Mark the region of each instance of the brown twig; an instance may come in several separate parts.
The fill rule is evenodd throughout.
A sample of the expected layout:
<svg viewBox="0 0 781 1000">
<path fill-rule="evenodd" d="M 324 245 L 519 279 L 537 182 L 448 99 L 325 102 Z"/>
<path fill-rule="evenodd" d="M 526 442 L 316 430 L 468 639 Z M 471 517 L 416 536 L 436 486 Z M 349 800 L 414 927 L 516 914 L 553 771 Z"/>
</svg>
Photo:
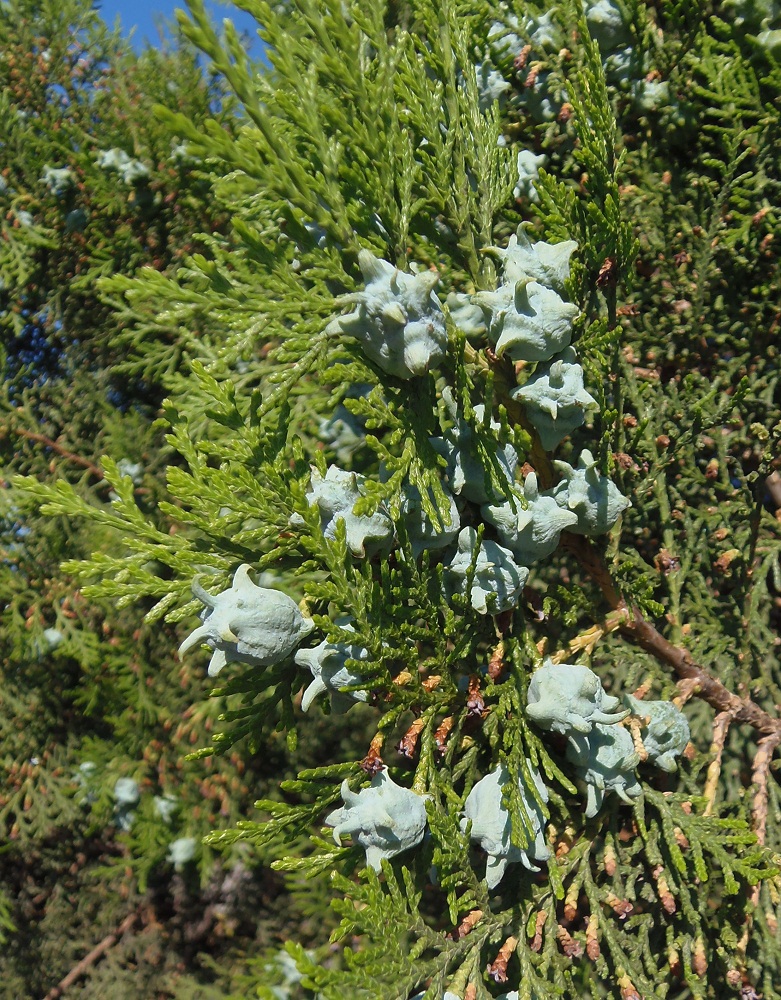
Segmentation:
<svg viewBox="0 0 781 1000">
<path fill-rule="evenodd" d="M 718 714 L 713 721 L 713 737 L 711 745 L 711 752 L 714 758 L 709 765 L 704 789 L 704 793 L 707 803 L 703 815 L 711 815 L 714 807 L 721 770 L 724 748 L 728 732 L 734 718 L 731 712 L 725 711 Z"/>
<path fill-rule="evenodd" d="M 776 750 L 781 740 L 781 734 L 769 734 L 759 741 L 758 749 L 754 759 L 752 779 L 755 790 L 752 808 L 754 830 L 759 845 L 765 844 L 767 830 L 768 808 L 768 784 L 771 764 Z M 759 902 L 762 883 L 761 880 L 752 888 L 751 905 L 747 911 L 744 929 L 736 949 L 741 965 L 745 963 L 745 957 L 753 924 L 753 915 Z"/>
<path fill-rule="evenodd" d="M 564 532 L 561 537 L 562 547 L 574 554 L 581 567 L 597 584 L 605 599 L 613 610 L 625 609 L 626 606 L 615 587 L 609 572 L 598 550 L 585 537 Z"/>
<path fill-rule="evenodd" d="M 781 720 L 769 714 L 749 698 L 742 698 L 734 694 L 694 659 L 688 651 L 671 643 L 649 622 L 645 619 L 637 607 L 629 608 L 617 592 L 604 561 L 596 549 L 587 538 L 566 533 L 561 537 L 566 548 L 576 556 L 580 565 L 599 587 L 605 599 L 614 611 L 624 611 L 624 617 L 620 627 L 622 632 L 662 662 L 672 667 L 680 679 L 690 682 L 698 695 L 719 712 L 728 712 L 737 724 L 747 724 L 764 735 L 776 734 L 781 742 Z"/>
<path fill-rule="evenodd" d="M 12 427 L 11 430 L 16 434 L 34 442 L 42 444 L 68 460 L 85 468 L 96 478 L 102 481 L 104 477 L 104 471 L 98 466 L 89 460 L 65 448 L 52 439 L 42 434 L 30 431 L 23 428 Z"/>
<path fill-rule="evenodd" d="M 753 782 L 755 789 L 753 804 L 753 825 L 759 844 L 765 844 L 768 814 L 768 783 L 770 775 L 770 769 L 775 751 L 781 741 L 781 734 L 770 734 L 759 741 L 758 749 L 753 762 Z"/>
<path fill-rule="evenodd" d="M 735 722 L 748 724 L 764 735 L 776 734 L 781 741 L 781 720 L 767 713 L 750 699 L 734 695 L 702 666 L 696 663 L 688 651 L 672 644 L 635 608 L 629 609 L 617 589 L 601 554 L 587 537 L 564 532 L 561 537 L 561 546 L 574 554 L 580 566 L 596 583 L 613 611 L 622 611 L 626 615 L 620 630 L 658 659 L 674 669 L 679 678 L 692 682 L 698 695 L 719 712 L 730 712 Z M 523 405 L 509 396 L 515 381 L 514 375 L 504 359 L 484 355 L 467 344 L 464 356 L 466 361 L 493 372 L 495 392 L 502 398 L 511 422 L 529 430 L 529 424 Z M 540 487 L 547 490 L 556 481 L 550 456 L 542 449 L 538 435 L 531 429 L 532 449 L 528 459 L 536 471 Z"/>
<path fill-rule="evenodd" d="M 702 698 L 718 712 L 714 720 L 714 736 L 711 749 L 715 756 L 709 767 L 705 785 L 706 815 L 712 812 L 720 774 L 723 752 L 729 728 L 732 723 L 747 724 L 761 734 L 758 750 L 753 762 L 753 783 L 755 787 L 753 806 L 753 825 L 759 845 L 764 845 L 768 818 L 768 783 L 772 761 L 781 740 L 781 720 L 771 715 L 749 698 L 742 698 L 734 694 L 697 662 L 686 649 L 673 645 L 643 616 L 637 607 L 628 608 L 616 591 L 606 567 L 589 540 L 569 535 L 568 548 L 576 553 L 580 563 L 599 586 L 603 595 L 613 609 L 626 611 L 621 628 L 623 633 L 662 662 L 672 667 L 679 679 L 680 703 L 695 695 Z M 753 888 L 743 932 L 736 948 L 736 957 L 744 964 L 753 922 L 753 915 L 758 904 L 762 882 Z M 707 961 L 703 944 L 699 939 L 692 957 L 692 968 L 697 975 L 704 976 L 707 970 Z M 618 981 L 623 999 L 634 1000 L 640 996 L 627 976 Z M 741 975 L 735 968 L 735 979 Z"/>
<path fill-rule="evenodd" d="M 720 712 L 729 712 L 736 723 L 749 725 L 764 735 L 777 734 L 781 739 L 781 720 L 770 715 L 749 698 L 742 698 L 732 693 L 703 667 L 696 663 L 688 650 L 675 646 L 662 636 L 637 610 L 633 609 L 630 619 L 622 626 L 622 630 L 642 647 L 673 668 L 680 678 L 689 679 L 697 682 L 699 696 Z"/>
<path fill-rule="evenodd" d="M 93 965 L 111 948 L 115 945 L 122 935 L 132 928 L 138 918 L 138 913 L 134 912 L 126 917 L 114 932 L 108 935 L 97 945 L 54 987 L 46 995 L 43 1000 L 56 1000 L 60 997 Z"/>
<path fill-rule="evenodd" d="M 678 694 L 672 700 L 673 704 L 680 708 L 697 693 L 698 687 L 698 681 L 694 678 L 683 678 L 678 680 L 677 684 Z"/>
</svg>

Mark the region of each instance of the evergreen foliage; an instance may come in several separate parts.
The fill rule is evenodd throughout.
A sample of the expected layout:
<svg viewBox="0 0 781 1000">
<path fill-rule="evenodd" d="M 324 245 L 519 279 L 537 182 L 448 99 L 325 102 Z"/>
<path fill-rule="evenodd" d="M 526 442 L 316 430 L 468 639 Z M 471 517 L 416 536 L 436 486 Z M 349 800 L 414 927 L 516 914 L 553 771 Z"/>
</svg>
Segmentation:
<svg viewBox="0 0 781 1000">
<path fill-rule="evenodd" d="M 121 481 L 147 512 L 155 511 L 171 456 L 154 424 L 164 389 L 161 375 L 178 370 L 191 345 L 174 330 L 154 333 L 159 369 L 130 358 L 118 305 L 97 289 L 101 276 L 131 276 L 141 265 L 171 275 L 202 245 L 196 234 L 224 229 L 228 217 L 212 196 L 216 179 L 152 113 L 156 103 L 187 112 L 196 123 L 208 115 L 232 133 L 239 127 L 233 103 L 216 79 L 202 73 L 196 52 L 182 39 L 167 48 L 134 55 L 85 0 L 45 3 L 9 0 L 0 4 L 1 225 L 0 256 L 0 457 L 0 609 L 2 833 L 0 932 L 9 943 L 0 959 L 0 975 L 6 996 L 44 996 L 107 936 L 125 927 L 120 943 L 76 982 L 85 996 L 144 995 L 159 980 L 182 995 L 231 973 L 204 967 L 195 957 L 200 946 L 218 958 L 240 944 L 262 950 L 286 922 L 299 923 L 296 904 L 278 903 L 259 928 L 253 912 L 281 893 L 281 880 L 240 855 L 220 861 L 200 840 L 217 826 L 232 824 L 249 809 L 266 770 L 286 772 L 285 744 L 269 751 L 261 769 L 229 756 L 207 766 L 186 764 L 185 754 L 207 741 L 221 708 L 216 702 L 193 706 L 192 686 L 201 676 L 174 658 L 177 642 L 173 629 L 147 627 L 109 601 L 86 602 L 73 579 L 58 569 L 64 559 L 122 545 L 110 522 L 100 529 L 38 516 L 9 485 L 11 476 L 20 472 L 65 487 L 110 511 L 113 493 L 99 463 L 102 455 L 113 454 Z M 190 863 L 180 859 L 189 841 L 197 847 Z M 155 514 L 161 533 L 169 527 Z"/>
<path fill-rule="evenodd" d="M 111 456 L 92 468 L 110 494 L 72 476 L 48 482 L 40 466 L 13 480 L 15 503 L 40 506 L 57 556 L 66 555 L 63 522 L 76 534 L 64 571 L 82 584 L 65 609 L 83 621 L 111 608 L 108 635 L 128 636 L 139 605 L 147 612 L 132 654 L 122 639 L 110 657 L 119 690 L 102 689 L 103 645 L 56 648 L 90 684 L 33 685 L 37 696 L 89 706 L 127 741 L 146 713 L 157 719 L 153 776 L 101 757 L 94 823 L 108 822 L 110 778 L 161 780 L 183 748 L 165 724 L 188 701 L 198 749 L 185 766 L 219 797 L 225 824 L 213 814 L 176 832 L 203 839 L 202 856 L 271 858 L 322 919 L 323 873 L 330 873 L 335 949 L 287 946 L 298 973 L 265 955 L 249 965 L 240 995 L 406 1000 L 581 997 L 781 997 L 781 805 L 774 758 L 781 739 L 779 642 L 781 401 L 777 352 L 779 67 L 772 16 L 746 4 L 563 0 L 559 5 L 421 0 L 403 3 L 244 0 L 268 48 L 270 68 L 258 73 L 229 25 L 220 39 L 197 0 L 180 26 L 241 103 L 244 116 L 234 129 L 207 108 L 157 107 L 158 123 L 212 169 L 210 206 L 230 212 L 230 227 L 213 227 L 181 267 L 120 273 L 101 283 L 105 306 L 120 310 L 132 368 L 165 380 L 166 482 L 142 492 Z M 299 647 L 259 657 L 247 637 L 257 606 L 223 613 L 241 582 L 277 592 L 277 606 L 300 610 Z M 253 815 L 230 775 L 301 738 L 302 769 L 271 787 Z M 124 859 L 142 893 L 166 841 L 142 793 Z M 199 666 L 173 666 L 169 655 L 198 615 L 221 674 L 208 700 L 194 690 Z M 506 610 L 484 574 L 488 555 L 501 547 L 529 577 Z M 388 364 L 388 345 L 422 325 L 438 347 L 413 365 Z M 12 809 L 22 837 L 26 811 L 40 828 L 53 799 Z M 343 651 L 329 687 L 317 643 Z M 322 695 L 304 718 L 298 693 L 319 676 Z M 518 153 L 547 158 L 522 184 Z M 166 367 L 164 344 L 179 344 L 187 367 Z M 459 590 L 447 572 L 472 547 Z M 534 355 L 506 347 L 534 330 Z M 174 700 L 162 690 L 178 674 L 186 685 Z M 560 261 L 552 271 L 528 262 L 532 253 Z M 483 606 L 471 597 L 479 567 Z M 27 763 L 12 773 L 23 794 Z M 167 662 L 147 687 L 138 680 Z"/>
</svg>

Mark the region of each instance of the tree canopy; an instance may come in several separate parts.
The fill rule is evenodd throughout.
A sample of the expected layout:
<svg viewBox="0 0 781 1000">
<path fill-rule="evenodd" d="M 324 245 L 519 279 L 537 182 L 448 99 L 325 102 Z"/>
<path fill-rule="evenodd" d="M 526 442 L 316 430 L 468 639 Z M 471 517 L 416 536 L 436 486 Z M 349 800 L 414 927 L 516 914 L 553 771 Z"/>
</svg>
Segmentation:
<svg viewBox="0 0 781 1000">
<path fill-rule="evenodd" d="M 85 996 L 125 982 L 128 995 L 227 996 L 477 1000 L 780 996 L 781 804 L 778 785 L 780 528 L 777 214 L 781 20 L 773 4 L 614 0 L 562 3 L 243 1 L 257 20 L 270 65 L 255 65 L 229 22 L 218 35 L 199 0 L 191 0 L 174 48 L 132 56 L 81 0 L 49 7 L 4 0 L 3 115 L 6 119 L 2 315 L 5 334 L 3 727 L 10 850 L 4 857 L 6 930 L 57 956 L 56 971 L 4 959 L 18 991 L 51 990 L 88 950 L 94 911 L 115 940 L 81 972 Z M 80 931 L 68 948 L 46 924 L 77 913 Z M 113 903 L 94 899 L 108 883 Z"/>
</svg>

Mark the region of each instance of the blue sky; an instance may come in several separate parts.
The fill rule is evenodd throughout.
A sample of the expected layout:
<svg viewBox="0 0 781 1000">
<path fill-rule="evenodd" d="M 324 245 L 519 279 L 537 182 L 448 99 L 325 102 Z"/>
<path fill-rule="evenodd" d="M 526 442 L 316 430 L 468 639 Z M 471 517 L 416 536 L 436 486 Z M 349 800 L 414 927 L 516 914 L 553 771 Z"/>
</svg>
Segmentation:
<svg viewBox="0 0 781 1000">
<path fill-rule="evenodd" d="M 159 37 L 155 22 L 160 16 L 168 20 L 172 19 L 176 8 L 186 9 L 186 0 L 99 0 L 96 4 L 106 22 L 112 27 L 118 15 L 125 36 L 135 27 L 133 41 L 136 47 L 141 47 L 145 39 L 155 45 Z M 252 49 L 254 55 L 259 55 L 261 44 L 256 34 L 257 24 L 251 16 L 230 4 L 219 3 L 214 0 L 206 0 L 206 6 L 211 12 L 213 21 L 219 26 L 225 17 L 229 17 L 240 32 L 244 30 L 248 31 L 255 42 Z"/>
</svg>

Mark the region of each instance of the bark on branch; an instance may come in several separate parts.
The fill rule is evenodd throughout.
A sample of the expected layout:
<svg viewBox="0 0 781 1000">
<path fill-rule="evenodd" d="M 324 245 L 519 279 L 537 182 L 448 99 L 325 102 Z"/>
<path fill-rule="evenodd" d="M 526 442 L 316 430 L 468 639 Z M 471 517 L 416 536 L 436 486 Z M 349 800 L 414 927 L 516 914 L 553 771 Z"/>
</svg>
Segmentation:
<svg viewBox="0 0 781 1000">
<path fill-rule="evenodd" d="M 46 995 L 43 1000 L 57 1000 L 93 965 L 112 947 L 116 944 L 123 934 L 132 928 L 138 918 L 138 914 L 135 912 L 128 915 L 122 922 L 115 931 L 108 935 L 97 945 L 54 987 Z"/>
<path fill-rule="evenodd" d="M 624 617 L 620 627 L 623 634 L 675 671 L 678 677 L 693 687 L 695 693 L 718 712 L 728 714 L 733 722 L 749 725 L 763 736 L 776 736 L 781 741 L 781 719 L 770 714 L 749 698 L 742 698 L 732 692 L 693 658 L 688 651 L 669 642 L 641 613 L 637 607 L 628 607 L 618 593 L 603 560 L 593 544 L 586 537 L 567 534 L 562 536 L 566 548 L 576 556 L 580 565 L 598 585 L 604 598 L 614 611 L 623 611 Z"/>
<path fill-rule="evenodd" d="M 644 649 L 672 667 L 680 678 L 695 681 L 698 689 L 696 693 L 718 711 L 730 714 L 734 722 L 748 724 L 764 735 L 781 734 L 781 720 L 772 716 L 750 699 L 740 697 L 732 693 L 703 667 L 696 663 L 688 651 L 675 646 L 663 636 L 634 608 L 628 620 L 622 627 L 624 634 L 633 639 Z"/>
<path fill-rule="evenodd" d="M 31 441 L 44 445 L 65 459 L 85 468 L 98 480 L 104 480 L 104 474 L 101 468 L 89 460 L 67 449 L 56 441 L 42 434 L 17 427 L 10 428 L 14 433 Z"/>
</svg>

